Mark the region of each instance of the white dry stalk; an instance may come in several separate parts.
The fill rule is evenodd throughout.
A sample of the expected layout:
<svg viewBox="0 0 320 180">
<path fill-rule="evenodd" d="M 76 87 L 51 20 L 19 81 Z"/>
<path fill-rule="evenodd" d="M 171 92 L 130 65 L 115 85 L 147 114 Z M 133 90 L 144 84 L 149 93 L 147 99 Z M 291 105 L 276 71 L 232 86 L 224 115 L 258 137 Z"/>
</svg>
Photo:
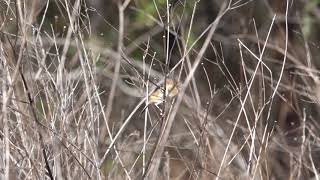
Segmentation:
<svg viewBox="0 0 320 180">
<path fill-rule="evenodd" d="M 145 172 L 147 173 L 146 178 L 150 177 L 150 179 L 155 179 L 158 172 L 158 170 L 160 163 L 159 159 L 152 159 L 158 157 L 163 153 L 164 145 L 167 141 L 174 119 L 180 105 L 186 89 L 196 70 L 201 61 L 202 58 L 207 48 L 210 43 L 212 37 L 215 32 L 220 21 L 224 14 L 229 10 L 230 4 L 229 4 L 226 9 L 226 3 L 223 3 L 223 4 L 220 9 L 220 11 L 218 15 L 212 25 L 210 26 L 208 34 L 206 39 L 201 48 L 197 57 L 196 58 L 192 68 L 189 73 L 181 87 L 180 92 L 177 97 L 174 105 L 171 112 L 168 116 L 164 123 L 165 123 L 162 128 L 160 132 L 160 136 L 159 140 L 155 146 L 155 150 L 153 155 L 151 156 L 150 161 L 156 160 L 155 161 L 157 162 L 153 163 L 150 163 L 149 172 Z M 148 173 L 152 173 L 149 177 Z"/>
<path fill-rule="evenodd" d="M 4 175 L 5 173 L 4 179 L 9 179 L 10 160 L 10 156 L 9 135 L 9 120 L 7 116 L 7 105 L 13 93 L 15 84 L 19 74 L 19 69 L 21 64 L 23 51 L 23 47 L 22 49 L 21 47 L 17 59 L 16 65 L 14 68 L 13 74 L 10 77 L 9 71 L 10 73 L 9 68 L 6 64 L 14 59 L 6 59 L 9 58 L 14 58 L 12 57 L 8 57 L 6 58 L 3 53 L 1 55 L 3 59 L 3 68 L 4 72 L 8 72 L 4 75 L 4 79 L 8 78 L 3 83 L 2 87 L 3 91 L 3 104 L 2 113 L 3 111 L 2 117 L 1 117 L 4 123 L 5 143 L 4 141 L 5 147 L 5 166 L 6 164 L 5 171 Z M 22 28 L 22 34 L 23 38 L 22 39 L 21 46 L 24 47 L 26 42 L 25 23 L 22 16 L 23 16 L 21 4 L 21 0 L 17 0 L 17 4 L 18 12 L 19 17 Z M 0 42 L 0 51 L 4 52 L 4 47 L 2 42 Z M 9 81 L 9 84 L 10 82 L 8 90 L 6 86 L 6 85 Z"/>
<path fill-rule="evenodd" d="M 145 117 L 143 135 L 143 145 L 142 152 L 143 166 L 142 172 L 144 175 L 146 168 L 146 154 L 147 136 L 147 130 L 148 112 L 149 96 L 148 91 L 149 93 L 149 81 L 147 81 L 146 88 L 146 92 L 145 98 L 146 96 L 146 102 Z M 147 80 L 148 79 L 150 78 L 151 71 L 153 64 L 153 62 L 156 54 L 155 52 L 152 58 L 150 66 L 148 70 Z M 148 51 L 149 47 L 149 39 L 148 42 L 146 53 Z"/>
<path fill-rule="evenodd" d="M 236 119 L 234 127 L 232 131 L 226 148 L 220 164 L 216 179 L 217 180 L 220 178 L 220 175 L 225 161 L 227 156 L 227 153 L 234 135 L 237 125 L 240 119 L 242 113 L 244 109 L 244 105 L 242 105 L 239 113 L 238 114 L 237 119 Z M 257 57 L 254 55 L 258 60 L 259 61 L 257 65 L 256 66 L 254 73 L 252 76 L 253 77 L 255 77 L 256 74 L 259 67 L 260 67 L 260 63 L 262 62 L 262 57 L 264 53 L 266 45 L 265 44 L 262 50 L 262 54 L 261 52 L 260 57 Z M 254 78 L 252 78 L 252 80 L 249 85 L 247 89 L 247 92 L 244 98 L 243 102 L 245 103 L 250 93 L 250 91 L 254 81 Z M 266 42 L 267 42 L 275 19 L 275 15 L 272 20 L 272 22 L 270 26 L 268 34 L 266 38 Z M 242 44 L 242 43 L 239 39 L 238 41 Z"/>
<path fill-rule="evenodd" d="M 1 76 L 3 77 L 2 82 L 1 80 L 2 87 L 2 91 L 1 89 L 2 95 L 2 108 L 1 110 L 2 112 L 0 117 L 3 124 L 3 134 L 4 132 L 3 142 L 4 146 L 2 154 L 5 156 L 3 157 L 4 161 L 0 166 L 4 169 L 4 176 L 1 176 L 3 179 L 8 180 L 10 179 L 9 175 L 10 165 L 10 150 L 9 137 L 10 139 L 9 132 L 9 124 L 8 111 L 7 107 L 9 102 L 8 90 L 7 86 L 10 82 L 9 68 L 8 65 L 5 60 L 2 64 L 3 67 Z M 1 50 L 3 50 L 3 48 L 1 45 Z M 2 58 L 4 57 L 2 54 Z"/>
<path fill-rule="evenodd" d="M 199 1 L 195 1 L 194 4 L 189 27 L 186 42 L 183 39 L 181 40 L 183 44 L 183 57 L 187 58 L 186 59 L 187 67 L 190 71 L 191 69 L 191 63 L 190 59 L 189 54 L 187 51 L 189 41 L 192 30 L 193 25 L 194 21 L 194 17 Z M 192 87 L 194 88 L 196 99 L 197 107 L 199 108 L 201 104 L 200 99 L 199 93 L 198 92 L 196 83 L 195 78 L 192 78 Z M 182 71 L 184 68 L 184 63 L 182 63 L 179 71 L 178 80 L 180 80 L 181 79 Z M 184 62 L 185 60 L 183 59 L 180 61 Z M 187 69 L 186 72 L 187 74 Z M 196 109 L 198 110 L 200 109 Z M 200 111 L 196 111 L 198 112 Z"/>
<path fill-rule="evenodd" d="M 124 32 L 124 12 L 126 8 L 130 2 L 130 0 L 126 0 L 123 4 L 119 3 L 118 5 L 119 13 L 119 28 L 118 47 L 118 53 L 114 74 L 110 92 L 107 104 L 107 107 L 105 115 L 106 123 L 107 128 L 108 126 L 108 122 L 111 114 L 113 103 L 113 99 L 115 95 L 116 87 L 119 76 L 121 63 L 121 57 L 120 55 L 122 51 L 123 46 Z M 112 146 L 107 149 L 107 150 L 104 156 L 100 159 L 100 163 L 97 165 L 101 167 L 102 161 L 103 163 L 108 151 L 109 151 Z M 127 176 L 127 178 L 131 179 L 126 169 L 121 161 L 121 158 L 118 156 L 119 159 Z M 116 142 L 114 141 L 116 137 L 113 138 L 109 129 L 108 127 L 108 132 L 110 137 L 110 141 Z M 115 147 L 114 146 L 115 151 L 117 151 Z M 118 152 L 115 153 L 118 155 Z"/>
<path fill-rule="evenodd" d="M 67 35 L 65 39 L 64 45 L 61 57 L 58 68 L 57 79 L 57 84 L 61 93 L 63 94 L 64 88 L 63 84 L 64 80 L 63 77 L 63 73 L 65 66 L 66 56 L 69 49 L 72 34 L 77 34 L 77 31 L 75 26 L 76 18 L 77 15 L 79 11 L 80 5 L 80 0 L 77 0 L 74 4 L 72 13 L 71 13 L 69 8 L 68 1 L 67 0 L 63 1 L 65 2 L 66 12 L 67 12 L 70 24 L 69 28 L 68 29 Z"/>
</svg>

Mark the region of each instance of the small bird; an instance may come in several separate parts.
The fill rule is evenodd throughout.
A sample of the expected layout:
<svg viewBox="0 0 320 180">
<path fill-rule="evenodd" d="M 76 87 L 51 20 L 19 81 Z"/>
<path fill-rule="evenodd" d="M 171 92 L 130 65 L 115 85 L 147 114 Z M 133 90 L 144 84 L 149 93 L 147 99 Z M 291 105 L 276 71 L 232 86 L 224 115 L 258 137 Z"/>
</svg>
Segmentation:
<svg viewBox="0 0 320 180">
<path fill-rule="evenodd" d="M 179 92 L 179 86 L 178 82 L 172 79 L 166 79 L 166 83 L 164 87 L 164 84 L 153 92 L 149 97 L 149 104 L 155 104 L 156 106 L 162 103 L 163 102 L 164 92 L 165 90 L 165 97 L 172 98 L 176 96 Z"/>
<path fill-rule="evenodd" d="M 149 99 L 148 103 L 149 104 L 145 106 L 138 116 L 139 117 L 145 110 L 149 105 L 153 104 L 161 111 L 163 110 L 157 106 L 161 104 L 165 101 L 163 101 L 164 93 L 166 91 L 165 97 L 168 98 L 172 98 L 176 96 L 179 92 L 179 83 L 176 81 L 172 79 L 166 79 L 166 83 L 164 88 L 164 84 L 156 89 L 148 98 Z"/>
</svg>

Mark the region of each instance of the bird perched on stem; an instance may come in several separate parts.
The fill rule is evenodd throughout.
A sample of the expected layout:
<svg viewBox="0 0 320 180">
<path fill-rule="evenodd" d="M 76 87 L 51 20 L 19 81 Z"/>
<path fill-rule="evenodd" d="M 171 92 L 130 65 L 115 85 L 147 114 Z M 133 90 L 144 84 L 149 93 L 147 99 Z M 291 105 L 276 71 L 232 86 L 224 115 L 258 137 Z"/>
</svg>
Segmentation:
<svg viewBox="0 0 320 180">
<path fill-rule="evenodd" d="M 158 105 L 162 103 L 163 101 L 163 97 L 173 98 L 174 97 L 179 93 L 179 87 L 178 82 L 172 79 L 168 79 L 167 78 L 165 86 L 164 84 L 153 92 L 149 97 L 149 104 L 153 104 Z M 165 92 L 165 96 L 164 94 Z"/>
</svg>

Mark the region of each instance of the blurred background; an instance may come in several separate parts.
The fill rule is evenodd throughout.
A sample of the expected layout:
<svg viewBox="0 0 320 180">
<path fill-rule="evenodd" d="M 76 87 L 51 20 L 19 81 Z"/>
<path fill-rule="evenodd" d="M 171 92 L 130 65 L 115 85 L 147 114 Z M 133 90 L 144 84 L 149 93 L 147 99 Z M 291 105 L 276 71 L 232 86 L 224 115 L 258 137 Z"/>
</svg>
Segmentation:
<svg viewBox="0 0 320 180">
<path fill-rule="evenodd" d="M 320 91 L 319 70 L 320 62 L 319 39 L 320 5 L 318 0 L 290 0 L 284 1 L 268 0 L 70 0 L 0 0 L 0 77 L 1 82 L 0 145 L 0 179 L 205 179 L 267 179 L 279 180 L 290 179 L 319 179 L 320 158 L 319 149 L 319 113 Z"/>
</svg>

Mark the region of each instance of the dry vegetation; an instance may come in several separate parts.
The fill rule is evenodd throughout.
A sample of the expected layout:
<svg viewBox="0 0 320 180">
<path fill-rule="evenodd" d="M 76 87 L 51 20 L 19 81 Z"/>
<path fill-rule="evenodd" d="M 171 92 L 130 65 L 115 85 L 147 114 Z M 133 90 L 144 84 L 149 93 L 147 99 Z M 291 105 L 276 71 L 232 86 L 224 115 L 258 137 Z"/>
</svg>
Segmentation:
<svg viewBox="0 0 320 180">
<path fill-rule="evenodd" d="M 319 71 L 320 66 L 319 35 L 320 9 L 318 0 L 282 0 L 87 0 L 0 0 L 0 108 L 0 179 L 171 179 L 268 180 L 319 179 L 320 162 L 319 143 L 320 130 L 319 117 L 320 88 Z"/>
</svg>

